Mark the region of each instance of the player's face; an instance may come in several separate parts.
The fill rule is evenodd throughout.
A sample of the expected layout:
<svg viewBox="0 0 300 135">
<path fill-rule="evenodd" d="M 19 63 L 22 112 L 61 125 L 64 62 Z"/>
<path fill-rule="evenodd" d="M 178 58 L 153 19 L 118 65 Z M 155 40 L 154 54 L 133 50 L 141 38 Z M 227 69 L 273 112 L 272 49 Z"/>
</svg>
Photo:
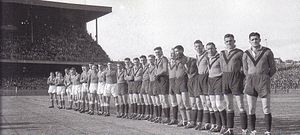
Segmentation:
<svg viewBox="0 0 300 135">
<path fill-rule="evenodd" d="M 261 39 L 259 38 L 261 37 L 255 36 L 251 36 L 249 39 L 249 41 L 252 47 L 255 47 L 260 46 Z"/>
<path fill-rule="evenodd" d="M 86 67 L 84 65 L 82 68 L 82 71 L 86 71 Z"/>
<path fill-rule="evenodd" d="M 153 64 L 155 62 L 155 58 L 153 57 L 148 57 L 150 63 Z"/>
<path fill-rule="evenodd" d="M 174 50 L 176 58 L 181 58 L 183 55 L 183 50 L 182 50 L 175 48 Z"/>
<path fill-rule="evenodd" d="M 112 63 L 107 63 L 108 70 L 109 69 L 113 68 L 112 67 Z"/>
<path fill-rule="evenodd" d="M 143 57 L 141 58 L 140 59 L 143 64 L 145 64 L 147 63 L 147 59 Z"/>
<path fill-rule="evenodd" d="M 170 57 L 173 59 L 175 59 L 176 58 L 175 51 L 172 50 L 170 53 Z"/>
<path fill-rule="evenodd" d="M 122 66 L 119 64 L 117 64 L 117 69 L 120 70 L 122 69 Z"/>
<path fill-rule="evenodd" d="M 225 39 L 224 37 L 224 42 L 227 48 L 229 49 L 233 49 L 235 46 L 235 41 L 233 37 L 226 37 Z"/>
<path fill-rule="evenodd" d="M 65 73 L 68 74 L 69 72 L 69 70 L 65 69 Z"/>
<path fill-rule="evenodd" d="M 163 54 L 162 50 L 161 50 L 157 49 L 159 50 L 154 50 L 154 52 L 157 57 L 161 57 Z"/>
<path fill-rule="evenodd" d="M 97 70 L 97 69 L 96 65 L 93 65 L 92 68 L 92 70 Z"/>
<path fill-rule="evenodd" d="M 130 61 L 129 60 L 125 60 L 124 62 L 126 65 L 130 65 Z"/>
<path fill-rule="evenodd" d="M 194 48 L 198 54 L 202 53 L 204 46 L 203 44 L 199 43 L 195 43 L 194 46 Z"/>
<path fill-rule="evenodd" d="M 133 61 L 135 66 L 139 66 L 140 63 L 139 60 L 135 60 Z"/>
<path fill-rule="evenodd" d="M 53 78 L 54 74 L 53 71 L 52 73 L 51 71 L 50 76 L 52 76 Z"/>
<path fill-rule="evenodd" d="M 215 47 L 212 45 L 207 45 L 206 48 L 207 46 L 207 51 L 210 56 L 214 56 L 216 53 L 217 52 Z"/>
</svg>

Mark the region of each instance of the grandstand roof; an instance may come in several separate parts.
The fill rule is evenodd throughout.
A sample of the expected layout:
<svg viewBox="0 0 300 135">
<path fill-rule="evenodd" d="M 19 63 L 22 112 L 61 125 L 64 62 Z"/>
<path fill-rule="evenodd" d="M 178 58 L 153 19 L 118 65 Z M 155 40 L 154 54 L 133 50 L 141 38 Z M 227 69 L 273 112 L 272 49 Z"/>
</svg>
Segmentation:
<svg viewBox="0 0 300 135">
<path fill-rule="evenodd" d="M 87 22 L 112 12 L 112 7 L 87 5 L 75 4 L 63 3 L 46 1 L 36 0 L 1 0 L 2 8 L 2 16 L 9 16 L 16 15 L 17 19 L 21 19 L 27 16 L 30 11 L 30 16 L 39 17 L 43 17 L 47 16 L 47 17 L 55 20 L 56 21 L 69 21 L 74 21 Z"/>
</svg>

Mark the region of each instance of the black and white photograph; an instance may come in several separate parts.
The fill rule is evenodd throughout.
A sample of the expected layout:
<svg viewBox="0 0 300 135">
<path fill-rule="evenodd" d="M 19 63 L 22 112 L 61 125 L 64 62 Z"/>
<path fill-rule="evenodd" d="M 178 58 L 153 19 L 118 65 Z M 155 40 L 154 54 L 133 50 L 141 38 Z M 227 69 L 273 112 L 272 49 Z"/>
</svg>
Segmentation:
<svg viewBox="0 0 300 135">
<path fill-rule="evenodd" d="M 1 73 L 0 100 L 0 135 L 6 135 L 300 135 L 300 0 L 294 0 L 1 0 L 1 24 L 0 69 Z"/>
</svg>

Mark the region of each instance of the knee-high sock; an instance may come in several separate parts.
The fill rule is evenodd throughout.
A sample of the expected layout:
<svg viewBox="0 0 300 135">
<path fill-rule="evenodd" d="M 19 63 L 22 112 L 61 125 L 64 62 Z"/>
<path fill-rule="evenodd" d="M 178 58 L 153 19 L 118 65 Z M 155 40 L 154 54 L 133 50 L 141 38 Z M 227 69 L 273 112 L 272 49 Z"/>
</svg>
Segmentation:
<svg viewBox="0 0 300 135">
<path fill-rule="evenodd" d="M 162 115 L 162 106 L 160 106 L 162 105 L 158 106 L 158 116 L 161 117 Z"/>
<path fill-rule="evenodd" d="M 195 123 L 196 123 L 197 119 L 197 110 L 195 109 L 194 108 L 191 112 L 191 121 Z"/>
<path fill-rule="evenodd" d="M 218 111 L 216 111 L 214 112 L 216 120 L 216 124 L 219 126 L 222 126 L 221 117 L 220 116 L 220 112 Z"/>
<path fill-rule="evenodd" d="M 221 111 L 220 114 L 222 125 L 223 127 L 227 128 L 227 114 L 225 109 Z"/>
<path fill-rule="evenodd" d="M 178 118 L 178 106 L 174 106 L 173 108 L 172 106 L 173 118 L 175 120 L 179 119 Z"/>
<path fill-rule="evenodd" d="M 249 124 L 248 123 L 249 126 L 249 130 L 251 131 L 255 130 L 255 129 L 256 115 L 254 114 L 248 116 L 249 120 L 248 118 Z"/>
<path fill-rule="evenodd" d="M 243 130 L 247 129 L 247 116 L 246 112 L 242 112 L 241 114 L 240 112 L 240 117 L 241 127 Z"/>
<path fill-rule="evenodd" d="M 129 112 L 129 104 L 126 104 L 125 107 L 125 113 L 128 114 Z"/>
<path fill-rule="evenodd" d="M 211 124 L 216 124 L 216 118 L 214 112 L 210 112 L 210 118 Z"/>
<path fill-rule="evenodd" d="M 203 122 L 206 123 L 210 123 L 210 114 L 208 110 L 204 110 L 204 115 Z"/>
<path fill-rule="evenodd" d="M 203 117 L 203 110 L 201 109 L 202 110 L 197 110 L 197 122 L 200 123 L 198 122 L 202 123 Z"/>
<path fill-rule="evenodd" d="M 272 117 L 271 113 L 269 114 L 265 114 L 264 121 L 265 119 L 266 129 L 269 133 L 271 130 L 272 121 Z"/>
<path fill-rule="evenodd" d="M 233 128 L 234 126 L 234 112 L 233 111 L 231 112 L 227 112 L 227 128 Z"/>
<path fill-rule="evenodd" d="M 154 106 L 154 111 L 155 117 L 158 117 L 158 106 Z"/>
<path fill-rule="evenodd" d="M 165 117 L 168 119 L 170 119 L 170 108 L 168 107 L 169 108 L 165 108 L 166 112 Z"/>
</svg>

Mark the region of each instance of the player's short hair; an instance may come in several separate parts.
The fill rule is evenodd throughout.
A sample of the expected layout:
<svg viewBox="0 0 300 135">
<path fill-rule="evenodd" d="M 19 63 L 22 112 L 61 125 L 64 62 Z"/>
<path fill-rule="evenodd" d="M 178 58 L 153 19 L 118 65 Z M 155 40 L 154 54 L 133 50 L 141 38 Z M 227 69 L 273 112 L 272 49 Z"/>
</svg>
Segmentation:
<svg viewBox="0 0 300 135">
<path fill-rule="evenodd" d="M 212 42 L 210 42 L 206 44 L 206 46 L 210 45 L 214 47 L 215 48 L 216 48 L 215 44 Z"/>
<path fill-rule="evenodd" d="M 184 51 L 184 49 L 182 45 L 178 45 L 173 48 L 176 49 Z"/>
<path fill-rule="evenodd" d="M 72 70 L 76 71 L 76 68 L 72 67 L 71 68 L 70 70 Z"/>
<path fill-rule="evenodd" d="M 234 35 L 232 34 L 227 34 L 223 37 L 225 38 L 223 39 L 231 37 L 232 38 L 234 38 Z"/>
<path fill-rule="evenodd" d="M 251 32 L 249 35 L 249 40 L 250 38 L 250 37 L 255 36 L 259 37 L 260 39 L 260 34 L 257 32 Z"/>
<path fill-rule="evenodd" d="M 162 47 L 158 46 L 160 47 L 156 47 L 155 46 L 154 51 L 157 50 L 162 50 Z"/>
<path fill-rule="evenodd" d="M 145 55 L 141 55 L 140 58 L 141 60 L 142 58 L 147 59 Z"/>
<path fill-rule="evenodd" d="M 126 60 L 130 61 L 130 58 L 127 57 L 123 60 L 127 61 Z"/>
<path fill-rule="evenodd" d="M 153 58 L 155 59 L 155 55 L 150 54 L 149 56 L 148 54 L 148 57 Z"/>
<path fill-rule="evenodd" d="M 197 40 L 193 43 L 196 44 L 203 44 L 201 40 Z"/>
<path fill-rule="evenodd" d="M 136 60 L 139 61 L 139 57 L 138 59 L 137 57 L 132 60 L 134 61 Z"/>
</svg>

